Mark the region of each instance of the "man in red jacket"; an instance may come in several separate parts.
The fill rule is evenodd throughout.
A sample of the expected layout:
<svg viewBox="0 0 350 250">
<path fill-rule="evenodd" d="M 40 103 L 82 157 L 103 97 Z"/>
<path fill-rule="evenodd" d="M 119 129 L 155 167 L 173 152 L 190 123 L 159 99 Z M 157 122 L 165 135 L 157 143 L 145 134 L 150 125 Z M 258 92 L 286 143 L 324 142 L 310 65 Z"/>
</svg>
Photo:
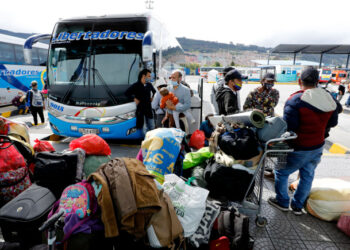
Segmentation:
<svg viewBox="0 0 350 250">
<path fill-rule="evenodd" d="M 338 121 L 338 116 L 337 105 L 330 93 L 321 88 L 317 88 L 317 84 L 319 78 L 317 69 L 308 66 L 302 73 L 299 82 L 301 90 L 291 95 L 287 101 L 284 108 L 284 119 L 287 123 L 288 127 L 288 131 L 294 131 L 298 136 L 292 145 L 295 151 L 288 155 L 286 168 L 275 170 L 275 185 L 276 197 L 270 197 L 268 202 L 272 205 L 283 211 L 289 211 L 289 203 L 295 215 L 302 215 L 304 204 L 310 192 L 314 176 L 315 169 L 321 160 L 322 153 L 326 135 L 330 128 L 336 126 Z M 288 176 L 299 169 L 300 177 L 300 181 L 291 203 L 288 194 Z"/>
</svg>

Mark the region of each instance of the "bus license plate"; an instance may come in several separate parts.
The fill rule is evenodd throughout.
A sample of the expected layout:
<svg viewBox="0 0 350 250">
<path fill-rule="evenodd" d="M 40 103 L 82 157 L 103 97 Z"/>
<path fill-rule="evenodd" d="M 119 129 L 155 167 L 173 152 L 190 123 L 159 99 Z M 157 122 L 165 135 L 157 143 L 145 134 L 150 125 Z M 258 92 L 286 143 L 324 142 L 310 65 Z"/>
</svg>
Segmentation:
<svg viewBox="0 0 350 250">
<path fill-rule="evenodd" d="M 88 128 L 80 128 L 79 131 L 80 133 L 85 134 L 98 134 L 99 132 L 99 130 L 98 129 Z"/>
</svg>

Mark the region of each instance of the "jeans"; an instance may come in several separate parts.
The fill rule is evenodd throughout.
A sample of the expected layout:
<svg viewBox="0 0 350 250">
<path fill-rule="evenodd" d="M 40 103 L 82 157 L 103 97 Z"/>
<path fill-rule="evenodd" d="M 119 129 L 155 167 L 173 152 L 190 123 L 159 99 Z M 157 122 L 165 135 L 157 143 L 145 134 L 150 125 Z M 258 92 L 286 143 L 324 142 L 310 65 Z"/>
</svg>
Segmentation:
<svg viewBox="0 0 350 250">
<path fill-rule="evenodd" d="M 288 154 L 286 167 L 282 169 L 275 170 L 275 184 L 276 198 L 278 202 L 281 206 L 288 207 L 290 202 L 288 194 L 288 176 L 298 170 L 300 174 L 300 179 L 299 184 L 295 192 L 291 203 L 293 207 L 302 208 L 309 194 L 311 189 L 315 171 L 316 167 L 320 163 L 323 149 L 323 146 L 317 149 L 308 151 L 295 151 Z"/>
<path fill-rule="evenodd" d="M 345 104 L 348 108 L 350 105 L 350 94 Z"/>
<path fill-rule="evenodd" d="M 147 118 L 145 115 L 144 119 L 143 132 L 145 136 L 147 132 L 151 130 L 155 129 L 155 123 L 153 118 Z"/>
</svg>

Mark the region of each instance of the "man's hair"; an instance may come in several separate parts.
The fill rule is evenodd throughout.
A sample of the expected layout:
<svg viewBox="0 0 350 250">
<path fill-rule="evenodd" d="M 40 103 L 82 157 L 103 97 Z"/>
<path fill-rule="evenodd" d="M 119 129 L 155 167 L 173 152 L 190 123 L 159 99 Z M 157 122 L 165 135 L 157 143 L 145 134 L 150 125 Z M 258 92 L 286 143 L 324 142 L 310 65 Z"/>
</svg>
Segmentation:
<svg viewBox="0 0 350 250">
<path fill-rule="evenodd" d="M 319 77 L 319 73 L 317 69 L 311 66 L 308 66 L 302 71 L 300 79 L 301 79 L 303 85 L 307 87 L 313 87 L 317 86 Z"/>
<path fill-rule="evenodd" d="M 162 87 L 159 92 L 160 92 L 160 93 L 163 97 L 169 94 L 169 90 L 165 87 Z"/>
<path fill-rule="evenodd" d="M 142 77 L 147 75 L 147 74 L 152 72 L 148 69 L 144 69 L 142 70 L 141 70 L 138 76 L 138 81 L 141 81 Z"/>
<path fill-rule="evenodd" d="M 37 80 L 36 82 L 35 80 L 31 82 L 31 86 L 34 87 L 32 86 L 37 86 L 38 85 Z"/>
<path fill-rule="evenodd" d="M 180 70 L 174 70 L 173 73 L 178 73 L 178 76 L 181 77 L 182 77 L 182 74 Z"/>
</svg>

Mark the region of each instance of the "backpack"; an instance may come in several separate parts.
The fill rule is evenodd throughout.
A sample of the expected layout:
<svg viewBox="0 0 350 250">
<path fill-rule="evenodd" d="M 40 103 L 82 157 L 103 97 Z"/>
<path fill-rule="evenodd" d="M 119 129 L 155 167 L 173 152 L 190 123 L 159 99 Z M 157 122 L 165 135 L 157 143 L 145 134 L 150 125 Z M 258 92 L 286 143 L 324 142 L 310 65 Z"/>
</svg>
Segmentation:
<svg viewBox="0 0 350 250">
<path fill-rule="evenodd" d="M 255 156 L 259 155 L 259 143 L 254 133 L 251 129 L 247 128 L 242 128 L 238 130 L 233 132 L 227 132 L 219 136 L 218 144 L 220 148 L 225 154 L 230 155 L 236 160 L 246 160 L 250 159 Z"/>
<path fill-rule="evenodd" d="M 220 237 L 225 236 L 229 238 L 230 242 L 230 249 L 240 249 L 238 250 L 251 249 L 252 247 L 252 240 L 249 233 L 249 217 L 239 213 L 238 209 L 233 206 L 230 206 L 220 213 L 217 220 L 217 232 L 214 232 Z"/>
</svg>

